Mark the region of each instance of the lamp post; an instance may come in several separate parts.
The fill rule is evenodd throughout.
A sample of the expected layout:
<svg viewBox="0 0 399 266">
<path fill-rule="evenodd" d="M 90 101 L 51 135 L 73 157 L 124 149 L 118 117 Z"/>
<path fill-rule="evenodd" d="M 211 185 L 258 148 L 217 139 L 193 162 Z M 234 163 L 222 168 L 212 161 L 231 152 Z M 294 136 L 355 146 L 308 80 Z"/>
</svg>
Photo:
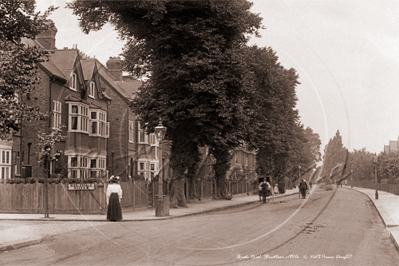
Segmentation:
<svg viewBox="0 0 399 266">
<path fill-rule="evenodd" d="M 374 160 L 375 174 L 375 199 L 378 200 L 378 187 L 377 172 L 377 164 L 378 156 L 374 156 Z"/>
<path fill-rule="evenodd" d="M 159 161 L 160 166 L 159 164 L 160 171 L 158 171 L 158 193 L 156 205 L 156 216 L 160 217 L 169 215 L 169 209 L 168 202 L 165 204 L 163 193 L 163 184 L 164 174 L 163 161 L 163 157 L 162 142 L 166 132 L 166 127 L 163 126 L 162 121 L 163 120 L 159 119 L 159 123 L 154 129 L 159 141 L 159 152 L 160 156 Z M 161 174 L 162 171 L 162 176 Z"/>
</svg>

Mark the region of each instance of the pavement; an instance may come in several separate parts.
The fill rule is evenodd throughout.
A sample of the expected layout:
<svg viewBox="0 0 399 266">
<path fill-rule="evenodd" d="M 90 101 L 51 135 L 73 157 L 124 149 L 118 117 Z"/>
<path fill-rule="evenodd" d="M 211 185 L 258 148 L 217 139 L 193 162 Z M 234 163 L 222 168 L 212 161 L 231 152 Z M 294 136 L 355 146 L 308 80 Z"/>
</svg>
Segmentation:
<svg viewBox="0 0 399 266">
<path fill-rule="evenodd" d="M 113 223 L 106 220 L 106 215 L 91 215 L 49 214 L 50 218 L 45 218 L 43 214 L 27 214 L 5 213 L 0 213 L 0 252 L 12 250 L 41 243 L 45 238 L 49 236 L 83 228 L 85 226 L 89 226 L 95 223 Z M 259 202 L 259 195 L 249 195 L 245 194 L 233 195 L 232 200 L 206 200 L 200 201 L 196 200 L 192 203 L 187 203 L 188 207 L 171 208 L 169 211 L 169 216 L 160 217 L 156 217 L 154 208 L 141 209 L 135 210 L 132 208 L 122 208 L 123 220 L 119 222 L 135 222 L 172 219 L 218 211 L 253 204 Z M 296 187 L 295 189 L 287 190 L 285 194 L 276 196 L 275 199 L 299 193 Z M 76 222 L 66 226 L 62 222 Z M 29 225 L 18 223 L 16 221 L 23 222 L 29 222 Z M 268 197 L 268 202 L 272 201 L 272 197 Z M 48 222 L 46 223 L 35 223 L 36 222 Z"/>
<path fill-rule="evenodd" d="M 351 186 L 343 186 L 344 188 L 351 189 L 358 191 L 368 196 L 378 212 L 386 228 L 390 232 L 390 236 L 397 249 L 399 250 L 399 196 L 386 192 L 382 191 L 378 191 L 378 199 L 376 199 L 376 193 L 375 189 L 368 189 L 364 188 L 356 187 L 351 188 Z"/>
<path fill-rule="evenodd" d="M 105 215 L 76 215 L 50 214 L 50 218 L 44 218 L 44 214 L 16 214 L 0 213 L 0 252 L 16 249 L 40 243 L 47 237 L 56 234 L 78 229 L 84 226 L 89 226 L 95 223 L 112 223 L 107 221 Z M 123 208 L 123 220 L 120 222 L 132 222 L 162 220 L 196 215 L 243 206 L 259 202 L 259 195 L 253 195 L 241 194 L 233 196 L 232 200 L 214 200 L 196 201 L 192 203 L 188 203 L 188 208 L 171 208 L 169 212 L 169 216 L 160 217 L 156 217 L 154 208 L 134 210 L 131 208 Z M 355 190 L 368 196 L 373 203 L 379 214 L 385 226 L 390 233 L 391 239 L 399 250 L 399 196 L 387 192 L 379 191 L 379 199 L 375 200 L 375 190 L 356 187 L 344 186 L 342 188 Z M 290 190 L 286 190 L 286 194 L 275 196 L 276 201 L 280 198 L 299 193 L 297 188 Z M 14 221 L 21 221 L 30 222 L 30 226 L 22 226 Z M 62 222 L 76 222 L 70 227 L 60 223 Z M 46 224 L 40 223 L 35 224 L 36 221 L 47 222 Z M 268 201 L 272 201 L 271 196 Z"/>
</svg>

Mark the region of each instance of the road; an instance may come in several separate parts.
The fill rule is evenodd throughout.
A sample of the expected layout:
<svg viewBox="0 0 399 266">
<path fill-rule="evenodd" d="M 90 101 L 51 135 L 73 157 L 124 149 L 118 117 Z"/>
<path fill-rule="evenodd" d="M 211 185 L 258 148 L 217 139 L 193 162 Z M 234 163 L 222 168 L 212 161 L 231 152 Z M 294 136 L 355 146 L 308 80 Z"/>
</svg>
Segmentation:
<svg viewBox="0 0 399 266">
<path fill-rule="evenodd" d="M 294 196 L 282 198 L 273 204 L 269 202 L 265 205 L 260 203 L 208 214 L 158 221 L 94 224 L 80 230 L 70 231 L 51 237 L 41 244 L 7 252 L 0 253 L 0 265 L 267 265 L 396 265 L 399 260 L 399 254 L 392 242 L 377 212 L 366 195 L 340 187 L 337 191 L 326 191 L 318 188 L 307 201 Z M 73 225 L 67 223 L 62 223 L 66 228 Z"/>
</svg>

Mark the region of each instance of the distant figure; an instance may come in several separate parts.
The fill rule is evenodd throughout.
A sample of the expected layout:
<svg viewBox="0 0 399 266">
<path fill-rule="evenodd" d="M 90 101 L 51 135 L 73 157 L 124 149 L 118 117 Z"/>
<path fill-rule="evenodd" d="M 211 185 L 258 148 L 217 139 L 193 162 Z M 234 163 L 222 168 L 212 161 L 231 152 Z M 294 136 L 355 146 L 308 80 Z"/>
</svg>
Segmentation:
<svg viewBox="0 0 399 266">
<path fill-rule="evenodd" d="M 122 220 L 122 218 L 121 203 L 120 203 L 122 196 L 122 190 L 120 184 L 118 183 L 119 179 L 119 176 L 115 177 L 111 175 L 110 183 L 107 188 L 106 196 L 107 200 L 108 209 L 107 214 L 107 220 L 112 221 L 118 221 Z"/>
<path fill-rule="evenodd" d="M 266 203 L 266 199 L 268 195 L 269 192 L 270 194 L 270 184 L 266 181 L 264 181 L 261 186 L 262 187 L 262 191 L 263 203 L 264 204 Z"/>
<path fill-rule="evenodd" d="M 309 181 L 309 186 L 311 190 L 312 188 L 312 181 Z"/>
<path fill-rule="evenodd" d="M 279 194 L 284 194 L 285 192 L 285 182 L 282 181 L 278 183 L 278 188 Z"/>
<path fill-rule="evenodd" d="M 274 189 L 274 194 L 277 195 L 279 194 L 279 192 L 277 184 L 275 184 Z"/>
<path fill-rule="evenodd" d="M 262 201 L 262 197 L 263 193 L 262 190 L 263 179 L 261 178 L 259 178 L 259 187 L 258 185 L 259 193 L 259 199 L 261 203 Z"/>
<path fill-rule="evenodd" d="M 299 185 L 299 189 L 301 193 L 303 199 L 306 198 L 306 192 L 308 188 L 308 186 L 305 180 L 303 178 Z"/>
</svg>

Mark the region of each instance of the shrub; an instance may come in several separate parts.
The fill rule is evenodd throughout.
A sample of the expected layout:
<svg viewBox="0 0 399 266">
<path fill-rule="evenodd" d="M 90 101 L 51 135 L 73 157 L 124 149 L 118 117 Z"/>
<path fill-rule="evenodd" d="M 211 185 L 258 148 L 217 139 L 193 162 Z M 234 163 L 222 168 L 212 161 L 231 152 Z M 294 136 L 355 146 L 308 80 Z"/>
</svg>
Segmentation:
<svg viewBox="0 0 399 266">
<path fill-rule="evenodd" d="M 320 183 L 319 186 L 319 188 L 324 189 L 326 185 L 324 184 L 326 183 Z"/>
</svg>

